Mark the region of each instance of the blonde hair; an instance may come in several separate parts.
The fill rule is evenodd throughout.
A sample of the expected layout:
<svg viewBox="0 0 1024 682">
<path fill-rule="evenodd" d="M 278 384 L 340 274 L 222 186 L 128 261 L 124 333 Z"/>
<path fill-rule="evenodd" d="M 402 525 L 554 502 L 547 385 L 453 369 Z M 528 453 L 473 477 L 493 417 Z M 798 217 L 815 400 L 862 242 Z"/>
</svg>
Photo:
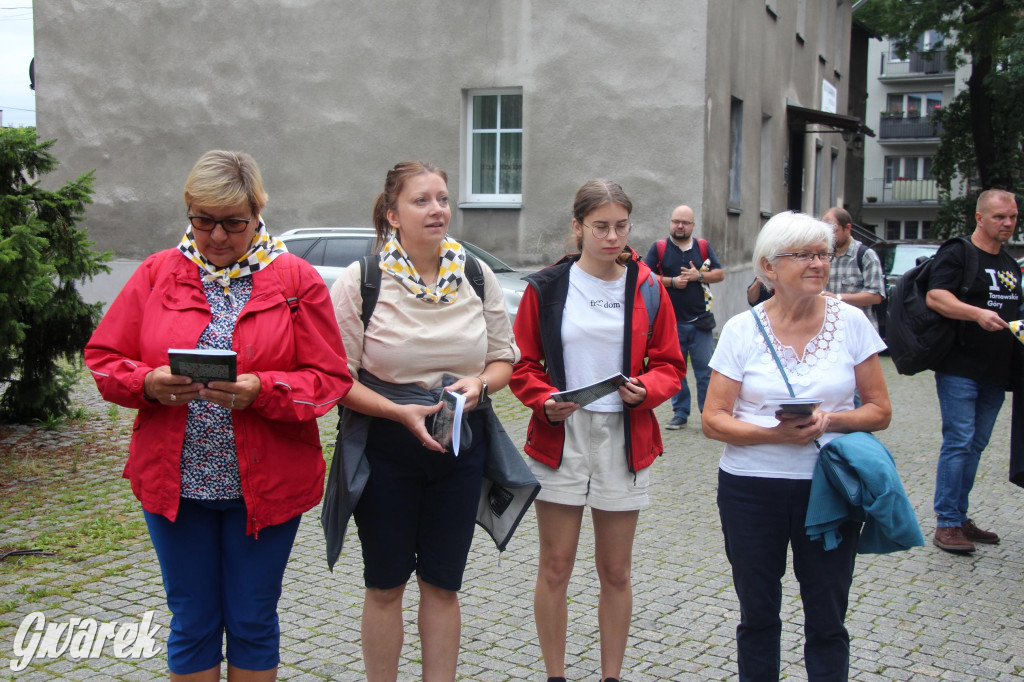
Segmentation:
<svg viewBox="0 0 1024 682">
<path fill-rule="evenodd" d="M 228 207 L 244 202 L 248 203 L 254 215 L 259 215 L 267 203 L 268 195 L 265 190 L 259 168 L 254 159 L 248 153 L 219 150 L 211 150 L 202 155 L 192 169 L 185 183 L 184 196 L 187 205 L 197 204 L 208 207 Z"/>
</svg>

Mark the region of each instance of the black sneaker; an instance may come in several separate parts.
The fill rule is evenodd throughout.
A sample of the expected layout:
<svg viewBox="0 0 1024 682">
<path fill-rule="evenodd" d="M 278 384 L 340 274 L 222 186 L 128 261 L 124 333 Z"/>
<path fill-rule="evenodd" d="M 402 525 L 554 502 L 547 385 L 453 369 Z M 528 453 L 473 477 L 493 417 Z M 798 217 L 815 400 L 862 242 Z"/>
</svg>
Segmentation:
<svg viewBox="0 0 1024 682">
<path fill-rule="evenodd" d="M 681 429 L 686 426 L 687 422 L 685 418 L 674 416 L 668 423 L 665 427 L 669 430 L 677 430 Z"/>
</svg>

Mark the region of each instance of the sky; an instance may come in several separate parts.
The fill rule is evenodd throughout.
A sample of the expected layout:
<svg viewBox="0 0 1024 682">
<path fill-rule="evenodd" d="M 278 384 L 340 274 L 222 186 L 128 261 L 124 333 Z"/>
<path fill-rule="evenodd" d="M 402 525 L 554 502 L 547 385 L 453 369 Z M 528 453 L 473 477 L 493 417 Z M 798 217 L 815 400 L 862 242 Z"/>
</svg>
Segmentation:
<svg viewBox="0 0 1024 682">
<path fill-rule="evenodd" d="M 9 126 L 35 125 L 35 94 L 29 86 L 29 64 L 33 56 L 34 43 L 33 38 L 32 0 L 0 0 L 0 110 L 2 110 L 2 126 Z"/>
</svg>

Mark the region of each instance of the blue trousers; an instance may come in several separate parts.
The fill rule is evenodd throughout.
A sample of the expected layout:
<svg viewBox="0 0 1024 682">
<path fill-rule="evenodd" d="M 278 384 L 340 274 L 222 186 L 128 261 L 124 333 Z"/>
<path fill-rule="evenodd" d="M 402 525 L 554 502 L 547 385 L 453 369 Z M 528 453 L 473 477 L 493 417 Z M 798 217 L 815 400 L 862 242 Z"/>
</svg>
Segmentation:
<svg viewBox="0 0 1024 682">
<path fill-rule="evenodd" d="M 687 370 L 693 372 L 696 380 L 698 409 L 702 412 L 711 375 L 710 361 L 714 348 L 713 330 L 698 330 L 693 324 L 677 323 L 677 333 L 683 358 L 687 361 Z M 671 402 L 674 415 L 688 421 L 691 410 L 691 392 L 684 378 L 680 391 L 672 397 Z"/>
<path fill-rule="evenodd" d="M 1005 397 L 1005 391 L 997 386 L 977 382 L 964 377 L 936 372 L 935 379 L 941 414 L 943 441 L 938 458 L 934 506 L 938 527 L 960 526 L 968 519 L 969 495 L 973 487 L 981 455 L 988 443 Z"/>
<path fill-rule="evenodd" d="M 805 620 L 804 658 L 808 681 L 847 681 L 849 664 L 849 636 L 844 624 L 861 524 L 852 522 L 840 526 L 843 538 L 837 549 L 826 551 L 822 541 L 811 541 L 804 528 L 811 481 L 738 476 L 719 470 L 718 504 L 725 542 L 741 613 L 737 634 L 738 679 L 742 682 L 778 681 L 780 673 L 782 579 L 786 572 L 788 547 L 792 547 L 794 572 L 799 584 Z"/>
<path fill-rule="evenodd" d="M 169 608 L 172 616 L 168 647 L 168 667 L 173 674 L 190 674 L 218 666 L 223 659 L 222 642 L 226 632 L 228 661 L 233 666 L 248 670 L 267 670 L 278 666 L 280 633 L 277 610 L 284 572 L 301 518 L 297 516 L 282 524 L 261 529 L 257 539 L 246 533 L 246 510 L 242 500 L 204 501 L 181 499 L 177 518 L 173 523 L 161 515 L 143 512 L 160 565 Z"/>
</svg>

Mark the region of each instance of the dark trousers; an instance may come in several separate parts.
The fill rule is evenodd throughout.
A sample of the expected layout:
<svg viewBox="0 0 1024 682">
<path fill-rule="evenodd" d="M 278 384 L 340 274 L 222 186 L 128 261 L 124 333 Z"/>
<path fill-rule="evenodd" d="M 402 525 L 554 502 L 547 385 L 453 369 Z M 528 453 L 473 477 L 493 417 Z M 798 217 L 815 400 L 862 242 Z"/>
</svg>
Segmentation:
<svg viewBox="0 0 1024 682">
<path fill-rule="evenodd" d="M 844 624 L 861 524 L 850 522 L 841 527 L 843 538 L 838 548 L 826 552 L 821 541 L 811 541 L 804 529 L 811 480 L 781 479 L 738 476 L 719 470 L 718 502 L 727 556 L 731 564 L 735 589 L 740 603 L 741 617 L 737 632 L 739 679 L 743 681 L 779 680 L 780 657 L 782 581 L 787 565 L 787 548 L 792 545 L 794 572 L 799 583 L 805 621 L 804 658 L 808 681 L 847 681 L 849 664 L 849 636 Z"/>
</svg>

